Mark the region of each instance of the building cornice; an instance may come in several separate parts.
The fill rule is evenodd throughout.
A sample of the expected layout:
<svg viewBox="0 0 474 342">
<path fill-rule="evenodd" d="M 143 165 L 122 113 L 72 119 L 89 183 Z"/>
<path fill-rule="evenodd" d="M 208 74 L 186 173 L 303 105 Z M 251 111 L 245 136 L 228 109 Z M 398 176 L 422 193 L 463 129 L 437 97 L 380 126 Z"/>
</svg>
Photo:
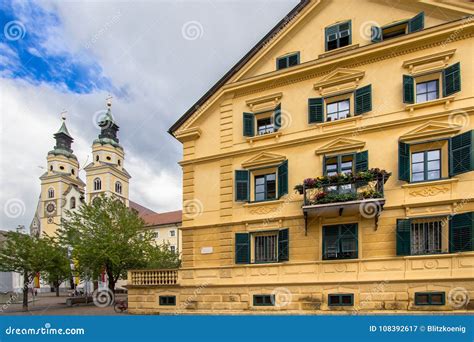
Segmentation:
<svg viewBox="0 0 474 342">
<path fill-rule="evenodd" d="M 350 127 L 330 132 L 311 135 L 286 141 L 279 141 L 269 145 L 251 147 L 235 151 L 221 153 L 217 153 L 213 155 L 180 161 L 179 163 L 181 166 L 185 166 L 209 162 L 227 158 L 229 158 L 261 152 L 272 149 L 317 142 L 318 141 L 324 141 L 331 137 L 334 138 L 348 136 L 348 134 L 353 137 L 354 127 Z M 418 122 L 425 123 L 427 119 L 432 120 L 445 118 L 450 116 L 454 112 L 451 110 L 444 110 L 443 112 L 431 113 L 393 120 L 380 123 L 369 124 L 361 123 L 360 127 L 356 127 L 357 133 L 359 135 L 371 131 L 417 123 Z M 462 110 L 467 113 L 474 113 L 474 106 L 462 108 Z M 390 114 L 404 113 L 404 110 L 401 110 Z"/>
</svg>

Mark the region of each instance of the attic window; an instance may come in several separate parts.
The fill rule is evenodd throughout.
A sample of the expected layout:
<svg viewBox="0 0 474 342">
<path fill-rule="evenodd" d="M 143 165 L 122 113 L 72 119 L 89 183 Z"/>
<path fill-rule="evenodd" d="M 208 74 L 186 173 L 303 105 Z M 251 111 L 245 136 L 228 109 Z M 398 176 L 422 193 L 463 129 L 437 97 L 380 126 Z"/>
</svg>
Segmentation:
<svg viewBox="0 0 474 342">
<path fill-rule="evenodd" d="M 73 175 L 75 174 L 75 170 L 73 169 L 71 169 L 72 176 Z"/>
<path fill-rule="evenodd" d="M 109 161 L 112 159 L 110 158 L 112 157 L 108 156 L 105 158 Z"/>
<path fill-rule="evenodd" d="M 348 21 L 333 25 L 325 28 L 325 50 L 328 51 L 343 47 L 351 44 L 351 21 Z"/>
<path fill-rule="evenodd" d="M 421 12 L 414 17 L 408 20 L 399 21 L 382 27 L 372 26 L 371 31 L 371 42 L 378 42 L 393 38 L 410 33 L 420 31 L 424 29 L 424 12 Z"/>
<path fill-rule="evenodd" d="M 59 166 L 60 170 L 64 170 L 64 166 L 60 166 L 60 168 Z"/>
<path fill-rule="evenodd" d="M 286 68 L 297 65 L 300 63 L 300 56 L 299 52 L 298 52 L 277 58 L 276 65 L 277 70 L 283 69 Z"/>
</svg>

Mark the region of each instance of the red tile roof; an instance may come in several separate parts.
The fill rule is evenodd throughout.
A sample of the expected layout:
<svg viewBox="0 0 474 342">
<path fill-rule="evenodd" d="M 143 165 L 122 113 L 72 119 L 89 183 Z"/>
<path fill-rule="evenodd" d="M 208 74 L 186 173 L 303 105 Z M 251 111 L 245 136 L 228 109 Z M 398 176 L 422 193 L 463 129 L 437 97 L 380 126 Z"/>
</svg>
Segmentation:
<svg viewBox="0 0 474 342">
<path fill-rule="evenodd" d="M 145 214 L 142 218 L 145 220 L 146 226 L 152 226 L 170 224 L 177 223 L 175 224 L 180 224 L 182 221 L 182 212 L 183 211 L 179 210 L 177 211 L 165 212 L 146 215 Z"/>
<path fill-rule="evenodd" d="M 129 207 L 137 211 L 139 216 L 142 218 L 146 215 L 157 214 L 156 212 L 137 203 L 130 200 L 129 203 Z"/>
</svg>

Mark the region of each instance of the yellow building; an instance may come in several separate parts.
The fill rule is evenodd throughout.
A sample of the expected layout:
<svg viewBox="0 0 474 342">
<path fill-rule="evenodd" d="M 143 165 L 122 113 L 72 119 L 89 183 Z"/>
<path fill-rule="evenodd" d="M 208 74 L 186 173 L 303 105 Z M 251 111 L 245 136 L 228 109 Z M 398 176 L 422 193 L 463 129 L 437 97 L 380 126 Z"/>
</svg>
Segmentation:
<svg viewBox="0 0 474 342">
<path fill-rule="evenodd" d="M 468 299 L 474 297 L 473 213 L 474 170 L 473 133 L 474 122 L 473 63 L 473 4 L 466 1 L 326 1 L 301 2 L 169 129 L 170 133 L 183 144 L 183 192 L 182 267 L 178 270 L 132 270 L 128 276 L 129 306 L 131 313 L 325 313 L 336 311 L 406 312 L 411 311 L 461 311 L 473 309 Z"/>
</svg>

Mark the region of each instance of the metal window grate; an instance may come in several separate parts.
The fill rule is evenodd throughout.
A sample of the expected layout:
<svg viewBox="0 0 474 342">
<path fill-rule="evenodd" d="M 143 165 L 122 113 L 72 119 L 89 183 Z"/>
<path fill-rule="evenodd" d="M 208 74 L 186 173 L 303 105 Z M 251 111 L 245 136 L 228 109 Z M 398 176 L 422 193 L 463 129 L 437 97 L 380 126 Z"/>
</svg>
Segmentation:
<svg viewBox="0 0 474 342">
<path fill-rule="evenodd" d="M 436 220 L 417 220 L 412 222 L 411 227 L 411 254 L 414 255 L 431 254 L 442 253 L 442 221 L 438 219 Z"/>
<path fill-rule="evenodd" d="M 277 262 L 277 234 L 274 235 L 263 235 L 255 236 L 255 262 Z"/>
</svg>

